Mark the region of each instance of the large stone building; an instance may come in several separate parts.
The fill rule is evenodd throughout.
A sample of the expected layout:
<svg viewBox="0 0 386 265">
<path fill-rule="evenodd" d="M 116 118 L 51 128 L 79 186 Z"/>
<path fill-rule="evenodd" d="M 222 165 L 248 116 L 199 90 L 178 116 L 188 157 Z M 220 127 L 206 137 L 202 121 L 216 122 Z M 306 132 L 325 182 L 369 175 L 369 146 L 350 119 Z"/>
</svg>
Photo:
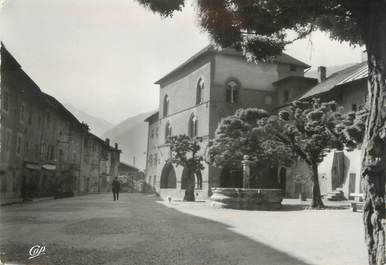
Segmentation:
<svg viewBox="0 0 386 265">
<path fill-rule="evenodd" d="M 8 51 L 2 44 L 1 49 L 1 91 L 0 154 L 0 202 L 3 204 L 29 198 L 47 196 L 103 191 L 108 189 L 109 176 L 117 176 L 120 151 L 117 146 L 111 147 L 108 143 L 89 133 L 88 126 L 80 122 L 59 102 L 55 98 L 44 93 L 24 71 L 12 55 Z M 87 147 L 89 142 L 93 142 L 91 147 Z"/>
<path fill-rule="evenodd" d="M 182 167 L 176 167 L 168 162 L 170 155 L 170 149 L 165 142 L 168 136 L 173 135 L 186 134 L 193 137 L 198 136 L 203 138 L 201 153 L 204 154 L 208 140 L 213 138 L 218 124 L 222 118 L 231 115 L 239 108 L 256 107 L 273 111 L 281 104 L 290 101 L 306 92 L 308 88 L 316 83 L 315 79 L 304 77 L 304 71 L 310 66 L 286 54 L 277 57 L 273 62 L 250 64 L 241 53 L 231 49 L 216 50 L 212 46 L 208 46 L 156 82 L 160 87 L 159 110 L 145 120 L 149 123 L 146 176 L 147 181 L 162 197 L 169 196 L 176 198 L 182 198 L 184 193 L 186 173 Z M 230 169 L 220 169 L 205 164 L 204 170 L 196 176 L 196 195 L 198 199 L 207 198 L 211 187 L 224 186 L 224 180 L 229 174 L 238 176 L 241 172 L 229 172 Z M 298 84 L 297 90 L 290 90 L 281 80 Z"/>
</svg>

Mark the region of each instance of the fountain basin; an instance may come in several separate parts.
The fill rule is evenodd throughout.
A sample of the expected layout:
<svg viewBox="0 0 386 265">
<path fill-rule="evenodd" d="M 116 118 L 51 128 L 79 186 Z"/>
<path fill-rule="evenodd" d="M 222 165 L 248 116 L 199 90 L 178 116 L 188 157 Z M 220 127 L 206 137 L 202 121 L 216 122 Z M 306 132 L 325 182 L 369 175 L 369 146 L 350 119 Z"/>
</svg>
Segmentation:
<svg viewBox="0 0 386 265">
<path fill-rule="evenodd" d="M 212 194 L 210 202 L 213 207 L 220 208 L 227 208 L 247 210 L 273 210 L 281 208 L 282 196 L 282 191 L 279 189 L 255 189 L 233 188 L 211 188 Z"/>
</svg>

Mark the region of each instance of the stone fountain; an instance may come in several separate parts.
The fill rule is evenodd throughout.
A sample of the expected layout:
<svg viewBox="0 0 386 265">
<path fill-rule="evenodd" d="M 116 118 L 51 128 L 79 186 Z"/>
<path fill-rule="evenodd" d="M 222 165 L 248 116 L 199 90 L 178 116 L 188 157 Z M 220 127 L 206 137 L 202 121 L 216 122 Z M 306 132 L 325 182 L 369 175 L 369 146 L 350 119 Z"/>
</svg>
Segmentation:
<svg viewBox="0 0 386 265">
<path fill-rule="evenodd" d="M 282 196 L 282 191 L 279 189 L 255 189 L 249 188 L 250 182 L 250 161 L 248 155 L 244 155 L 242 163 L 243 167 L 243 188 L 225 188 L 215 187 L 211 189 L 212 193 L 210 200 L 213 207 L 224 208 L 229 208 L 247 210 L 273 210 L 281 208 Z"/>
</svg>

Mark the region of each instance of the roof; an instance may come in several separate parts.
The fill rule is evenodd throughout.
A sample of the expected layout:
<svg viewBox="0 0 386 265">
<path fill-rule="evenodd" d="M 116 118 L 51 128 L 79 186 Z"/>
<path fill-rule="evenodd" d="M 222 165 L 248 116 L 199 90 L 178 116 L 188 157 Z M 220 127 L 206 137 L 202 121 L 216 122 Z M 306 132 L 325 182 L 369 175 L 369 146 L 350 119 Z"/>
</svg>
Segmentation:
<svg viewBox="0 0 386 265">
<path fill-rule="evenodd" d="M 242 53 L 232 48 L 224 48 L 220 50 L 216 49 L 213 45 L 209 44 L 184 62 L 180 65 L 167 74 L 157 81 L 156 80 L 155 84 L 160 84 L 172 75 L 183 68 L 200 58 L 207 55 L 211 53 L 230 55 L 234 56 L 245 57 Z M 296 65 L 305 68 L 310 68 L 310 65 L 307 64 L 287 54 L 283 53 L 280 55 L 276 56 L 273 62 L 284 64 Z"/>
<path fill-rule="evenodd" d="M 152 119 L 157 117 L 158 119 L 159 111 L 155 111 L 154 113 L 147 117 L 144 121 L 147 122 L 151 120 Z"/>
<path fill-rule="evenodd" d="M 118 151 L 120 153 L 123 151 L 119 149 L 116 149 L 108 144 L 107 142 L 94 134 L 90 132 L 88 132 L 88 135 L 93 138 L 101 144 L 110 149 L 110 151 Z"/>
<path fill-rule="evenodd" d="M 77 124 L 81 124 L 77 118 L 67 109 L 55 98 L 43 92 L 41 92 L 42 94 L 51 105 L 59 111 L 63 113 L 69 120 L 71 120 Z"/>
<path fill-rule="evenodd" d="M 286 82 L 290 80 L 299 80 L 313 82 L 317 82 L 317 79 L 308 77 L 300 76 L 288 76 L 272 83 L 273 84 L 282 84 L 280 83 Z"/>
<path fill-rule="evenodd" d="M 121 162 L 120 160 L 119 167 L 119 168 L 123 169 L 121 168 L 129 169 L 133 171 L 139 171 L 139 169 L 134 166 L 130 165 L 127 163 Z"/>
<path fill-rule="evenodd" d="M 329 92 L 334 88 L 350 82 L 362 79 L 367 78 L 368 74 L 368 67 L 367 62 L 362 62 L 355 65 L 342 70 L 331 75 L 326 80 L 315 86 L 298 99 L 305 99 L 317 95 Z"/>
</svg>

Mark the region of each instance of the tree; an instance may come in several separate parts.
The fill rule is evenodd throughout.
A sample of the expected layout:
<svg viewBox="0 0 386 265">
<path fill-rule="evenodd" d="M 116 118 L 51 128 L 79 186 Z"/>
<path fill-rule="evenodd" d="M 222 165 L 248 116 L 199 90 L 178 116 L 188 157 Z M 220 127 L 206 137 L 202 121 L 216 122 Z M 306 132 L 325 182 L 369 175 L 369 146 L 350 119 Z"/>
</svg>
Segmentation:
<svg viewBox="0 0 386 265">
<path fill-rule="evenodd" d="M 335 102 L 327 102 L 321 103 L 319 99 L 313 99 L 309 101 L 298 101 L 291 103 L 288 108 L 279 112 L 278 118 L 271 117 L 267 133 L 289 147 L 298 157 L 308 164 L 312 172 L 311 177 L 313 185 L 313 193 L 311 205 L 312 208 L 325 208 L 321 196 L 318 175 L 318 165 L 329 151 L 333 149 L 343 149 L 346 145 L 351 149 L 359 144 L 363 138 L 364 125 L 354 112 L 344 115 L 338 110 Z"/>
<path fill-rule="evenodd" d="M 248 155 L 253 169 L 257 171 L 267 168 L 267 165 L 274 168 L 280 165 L 290 165 L 293 158 L 291 151 L 287 146 L 276 140 L 264 133 L 268 120 L 269 114 L 266 110 L 252 108 L 240 109 L 236 111 L 234 115 L 229 116 L 221 120 L 216 130 L 214 139 L 210 141 L 207 154 L 207 162 L 212 165 L 218 167 L 222 167 L 241 168 L 244 155 Z"/>
<path fill-rule="evenodd" d="M 194 189 L 195 187 L 195 175 L 198 176 L 199 172 L 204 169 L 203 164 L 203 157 L 197 153 L 200 151 L 200 143 L 202 142 L 202 138 L 198 137 L 192 138 L 186 135 L 179 135 L 177 136 L 172 136 L 168 138 L 167 142 L 170 146 L 171 154 L 170 162 L 176 165 L 184 167 L 187 171 L 187 186 L 185 191 L 184 200 L 189 201 L 195 201 Z"/>
<path fill-rule="evenodd" d="M 281 53 L 286 45 L 297 39 L 304 38 L 313 31 L 318 29 L 330 33 L 331 38 L 356 44 L 365 45 L 368 56 L 368 81 L 369 94 L 368 99 L 369 111 L 363 146 L 362 174 L 365 196 L 364 216 L 365 240 L 367 245 L 370 265 L 384 264 L 385 236 L 382 221 L 385 217 L 385 205 L 384 201 L 385 189 L 385 130 L 386 112 L 384 106 L 386 67 L 386 0 L 280 0 L 197 0 L 201 27 L 208 32 L 215 42 L 224 47 L 232 46 L 252 55 L 255 59 L 266 60 L 271 56 Z M 181 10 L 184 4 L 184 0 L 167 1 L 161 0 L 137 0 L 145 6 L 165 16 L 171 16 L 173 12 Z M 292 32 L 297 35 L 293 40 L 288 40 L 288 32 Z"/>
</svg>

